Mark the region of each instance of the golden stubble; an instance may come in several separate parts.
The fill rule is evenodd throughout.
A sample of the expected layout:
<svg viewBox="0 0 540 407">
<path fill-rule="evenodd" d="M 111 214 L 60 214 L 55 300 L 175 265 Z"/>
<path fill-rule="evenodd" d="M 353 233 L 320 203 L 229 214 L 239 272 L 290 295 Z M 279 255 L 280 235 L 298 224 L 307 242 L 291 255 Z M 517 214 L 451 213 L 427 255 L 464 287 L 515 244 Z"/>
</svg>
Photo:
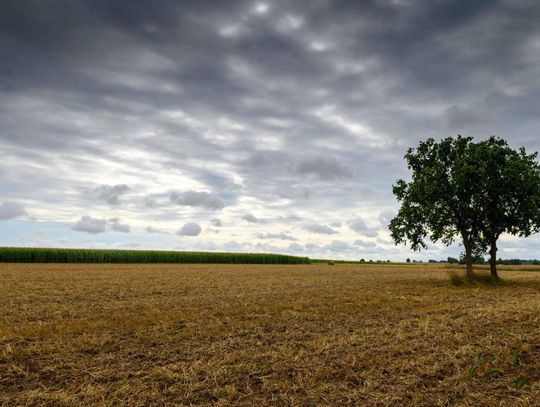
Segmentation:
<svg viewBox="0 0 540 407">
<path fill-rule="evenodd" d="M 505 266 L 500 274 L 508 283 L 501 286 L 452 287 L 444 265 L 209 265 L 0 264 L 0 405 L 53 406 L 165 406 L 169 405 L 268 406 L 327 406 L 350 405 L 383 406 L 536 406 L 540 405 L 540 273 L 531 271 L 509 271 Z M 531 384 L 519 389 L 514 386 L 517 377 L 526 377 Z M 512 352 L 518 355 L 519 363 L 511 363 Z"/>
</svg>

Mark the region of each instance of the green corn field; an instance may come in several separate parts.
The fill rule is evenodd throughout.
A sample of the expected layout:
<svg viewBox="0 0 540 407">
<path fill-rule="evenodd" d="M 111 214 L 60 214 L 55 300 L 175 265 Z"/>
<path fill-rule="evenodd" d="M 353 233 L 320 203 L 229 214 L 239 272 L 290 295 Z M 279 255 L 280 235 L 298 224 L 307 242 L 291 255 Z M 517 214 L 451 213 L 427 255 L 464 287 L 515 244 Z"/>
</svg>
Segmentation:
<svg viewBox="0 0 540 407">
<path fill-rule="evenodd" d="M 209 263 L 232 264 L 310 264 L 310 258 L 275 254 L 253 253 L 235 253 L 201 252 L 134 250 L 71 249 L 38 248 L 0 247 L 0 262 L 25 263 Z"/>
</svg>

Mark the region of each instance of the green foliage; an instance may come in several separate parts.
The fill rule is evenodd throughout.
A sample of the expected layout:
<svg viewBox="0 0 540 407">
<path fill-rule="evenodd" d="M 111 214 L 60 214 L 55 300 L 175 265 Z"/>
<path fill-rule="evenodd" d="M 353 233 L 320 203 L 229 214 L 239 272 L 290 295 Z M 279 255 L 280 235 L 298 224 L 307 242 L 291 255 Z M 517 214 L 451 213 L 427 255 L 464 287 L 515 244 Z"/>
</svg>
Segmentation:
<svg viewBox="0 0 540 407">
<path fill-rule="evenodd" d="M 473 197 L 482 209 L 478 222 L 481 240 L 481 246 L 490 248 L 491 273 L 497 277 L 496 265 L 497 241 L 503 232 L 524 237 L 540 230 L 540 166 L 536 160 L 537 153 L 527 154 L 524 148 L 517 150 L 512 149 L 505 140 L 493 136 L 488 139 L 471 145 L 469 153 L 472 160 L 476 162 L 476 171 L 481 181 L 474 193 Z"/>
<path fill-rule="evenodd" d="M 475 253 L 475 252 L 471 253 L 471 260 L 472 264 L 485 264 L 486 262 L 486 258 L 485 260 L 484 255 L 486 253 L 482 253 L 482 251 L 480 251 Z M 465 253 L 461 253 L 458 262 L 460 264 L 466 264 L 466 255 Z"/>
<path fill-rule="evenodd" d="M 509 259 L 505 260 L 501 259 L 497 259 L 497 264 L 506 265 L 522 265 L 523 263 L 524 262 L 520 259 Z M 533 263 L 533 261 L 530 262 Z"/>
<path fill-rule="evenodd" d="M 489 248 L 492 261 L 492 274 L 496 275 L 496 241 L 503 232 L 525 237 L 540 230 L 540 164 L 536 161 L 537 153 L 529 154 L 522 148 L 517 151 L 508 146 L 505 140 L 493 136 L 486 140 L 475 143 L 472 138 L 459 136 L 447 138 L 437 142 L 432 138 L 420 143 L 416 149 L 409 149 L 405 157 L 413 178 L 408 182 L 399 179 L 393 187 L 394 194 L 401 205 L 399 212 L 389 225 L 390 232 L 396 244 L 409 244 L 413 250 L 427 249 L 426 239 L 450 245 L 457 237 L 461 238 L 465 251 L 464 261 L 468 264 L 467 273 L 472 276 L 472 261 L 475 256 L 483 256 Z"/>
<path fill-rule="evenodd" d="M 485 363 L 486 361 L 486 359 L 483 351 L 479 352 L 475 358 L 475 362 L 478 364 L 481 363 Z"/>
<path fill-rule="evenodd" d="M 389 225 L 390 232 L 396 244 L 409 244 L 413 250 L 427 249 L 426 239 L 450 245 L 457 237 L 461 237 L 466 252 L 470 253 L 480 245 L 478 221 L 481 210 L 473 195 L 479 181 L 474 165 L 468 153 L 473 138 L 459 136 L 455 138 L 446 138 L 437 143 L 433 138 L 421 143 L 416 149 L 409 149 L 405 156 L 408 166 L 412 173 L 412 180 L 408 183 L 399 179 L 392 189 L 401 206 L 399 212 Z"/>
<path fill-rule="evenodd" d="M 505 374 L 505 370 L 499 367 L 492 361 L 488 360 L 483 351 L 477 354 L 468 370 L 468 374 L 472 377 L 480 377 L 486 379 L 502 376 Z M 531 380 L 528 376 L 520 375 L 514 382 L 515 389 L 519 390 L 525 386 L 530 385 Z M 510 361 L 512 368 L 511 370 L 517 369 L 519 365 L 519 349 L 513 349 L 510 357 Z"/>
<path fill-rule="evenodd" d="M 453 286 L 461 286 L 466 284 L 466 280 L 465 277 L 453 270 L 449 270 L 448 273 L 450 281 Z"/>
<path fill-rule="evenodd" d="M 469 368 L 468 372 L 470 376 L 479 376 L 485 378 L 490 378 L 502 375 L 505 372 L 501 368 L 494 366 L 486 357 L 483 351 L 476 355 L 472 364 Z"/>
<path fill-rule="evenodd" d="M 68 249 L 0 247 L 0 262 L 27 263 L 212 263 L 235 264 L 309 264 L 310 260 L 306 257 L 302 257 L 274 254 L 250 253 L 187 252 L 178 251 L 124 250 Z"/>
<path fill-rule="evenodd" d="M 510 361 L 510 362 L 513 367 L 515 367 L 519 365 L 519 350 L 517 349 L 513 349 L 511 354 Z"/>
<path fill-rule="evenodd" d="M 476 163 L 475 170 L 481 180 L 474 192 L 474 198 L 482 208 L 482 217 L 479 226 L 486 245 L 497 239 L 504 232 L 521 236 L 527 236 L 540 230 L 540 164 L 536 161 L 537 153 L 527 154 L 524 148 L 517 150 L 512 149 L 505 140 L 493 136 L 486 140 L 471 145 L 469 153 L 471 158 Z"/>
<path fill-rule="evenodd" d="M 484 274 L 476 273 L 471 276 L 464 275 L 454 270 L 448 270 L 448 274 L 450 282 L 454 286 L 463 286 L 486 285 L 504 285 L 507 283 L 499 277 L 495 277 L 489 274 Z"/>
<path fill-rule="evenodd" d="M 478 370 L 478 366 L 477 364 L 473 364 L 473 365 L 469 367 L 468 372 L 469 375 L 471 376 L 475 376 L 477 374 Z"/>
<path fill-rule="evenodd" d="M 511 259 L 503 259 L 499 258 L 498 260 L 497 258 L 497 264 L 502 265 L 540 265 L 540 260 L 534 259 L 521 259 L 517 258 Z"/>
<path fill-rule="evenodd" d="M 473 235 L 476 231 L 474 220 L 477 209 L 472 201 L 471 196 L 476 184 L 467 153 L 472 138 L 458 136 L 457 138 L 446 138 L 437 143 L 433 138 L 423 142 L 415 149 L 409 149 L 405 156 L 408 166 L 412 173 L 412 179 L 409 183 L 399 179 L 392 189 L 401 206 L 398 214 L 390 223 L 390 230 L 395 243 L 410 243 L 412 250 L 427 249 L 426 237 L 430 237 L 433 242 L 441 241 L 450 245 L 461 232 Z"/>
<path fill-rule="evenodd" d="M 519 376 L 514 382 L 515 387 L 518 391 L 519 390 L 525 386 L 530 385 L 531 381 L 529 377 L 523 376 Z"/>
</svg>

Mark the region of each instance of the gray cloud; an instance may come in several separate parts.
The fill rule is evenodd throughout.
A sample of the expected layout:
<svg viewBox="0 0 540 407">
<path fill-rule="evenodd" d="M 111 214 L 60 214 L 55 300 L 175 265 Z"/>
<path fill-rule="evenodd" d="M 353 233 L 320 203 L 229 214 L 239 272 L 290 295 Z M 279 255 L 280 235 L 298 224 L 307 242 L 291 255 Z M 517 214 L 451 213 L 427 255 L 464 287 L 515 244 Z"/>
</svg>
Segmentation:
<svg viewBox="0 0 540 407">
<path fill-rule="evenodd" d="M 356 246 L 358 246 L 364 248 L 373 248 L 377 247 L 376 243 L 371 241 L 367 241 L 359 239 L 356 239 L 353 244 Z"/>
<path fill-rule="evenodd" d="M 254 235 L 259 239 L 271 239 L 286 240 L 294 241 L 299 240 L 289 234 L 283 232 L 279 233 L 258 233 Z"/>
<path fill-rule="evenodd" d="M 85 232 L 90 234 L 94 234 L 103 233 L 106 231 L 106 225 L 107 223 L 105 219 L 92 218 L 91 216 L 82 216 L 76 223 L 72 225 L 72 229 L 78 231 Z"/>
<path fill-rule="evenodd" d="M 314 224 L 311 224 L 303 226 L 303 229 L 309 232 L 319 234 L 335 234 L 338 232 L 328 226 L 324 225 Z"/>
<path fill-rule="evenodd" d="M 347 223 L 350 228 L 357 233 L 358 233 L 367 237 L 376 237 L 378 233 L 376 229 L 368 227 L 368 226 L 362 219 L 358 218 L 353 218 L 355 219 L 349 219 Z"/>
<path fill-rule="evenodd" d="M 224 208 L 225 206 L 224 202 L 217 196 L 207 192 L 203 192 L 190 190 L 183 192 L 175 192 L 171 193 L 170 198 L 171 202 L 180 205 L 198 207 L 214 210 L 218 210 Z"/>
<path fill-rule="evenodd" d="M 447 122 L 447 126 L 452 129 L 462 127 L 462 128 L 469 127 L 472 125 L 476 125 L 480 124 L 485 121 L 486 117 L 481 117 L 483 116 L 479 112 L 475 112 L 473 108 L 468 108 L 454 105 L 447 108 L 444 113 Z"/>
<path fill-rule="evenodd" d="M 148 226 L 144 229 L 149 233 L 153 233 L 157 234 L 164 233 L 161 229 L 150 226 Z"/>
<path fill-rule="evenodd" d="M 295 215 L 288 215 L 286 216 L 278 216 L 276 220 L 280 222 L 293 223 L 298 222 L 303 220 L 302 217 Z"/>
<path fill-rule="evenodd" d="M 256 223 L 260 222 L 260 219 L 249 213 L 248 214 L 244 214 L 242 217 L 243 220 L 245 220 L 250 223 Z"/>
<path fill-rule="evenodd" d="M 16 218 L 27 214 L 24 205 L 16 202 L 10 201 L 5 201 L 0 206 L 0 220 L 4 220 Z"/>
<path fill-rule="evenodd" d="M 202 230 L 200 226 L 196 223 L 191 222 L 183 225 L 177 232 L 178 235 L 183 236 L 198 236 L 201 232 Z"/>
<path fill-rule="evenodd" d="M 245 163 L 250 170 L 260 174 L 277 173 L 281 173 L 290 179 L 296 176 L 303 178 L 310 178 L 314 181 L 332 181 L 352 178 L 352 170 L 344 163 L 333 157 L 310 156 L 304 157 L 297 155 L 292 155 L 285 152 L 268 150 L 254 152 Z M 284 185 L 282 190 L 278 191 L 278 195 L 289 198 L 302 198 L 307 199 L 314 193 L 310 189 L 302 185 Z"/>
<path fill-rule="evenodd" d="M 323 249 L 327 251 L 334 252 L 341 252 L 345 251 L 350 250 L 350 246 L 347 242 L 339 240 L 333 240 L 332 242 L 323 246 Z"/>
<path fill-rule="evenodd" d="M 118 205 L 121 196 L 126 194 L 130 189 L 128 185 L 124 184 L 119 184 L 115 185 L 100 185 L 93 191 L 97 194 L 98 198 L 104 200 L 111 205 Z"/>
<path fill-rule="evenodd" d="M 121 223 L 120 219 L 118 218 L 111 218 L 113 219 L 109 219 L 109 222 L 111 230 L 117 232 L 125 233 L 129 233 L 131 228 L 128 224 Z"/>
<path fill-rule="evenodd" d="M 78 221 L 71 226 L 73 230 L 84 232 L 91 234 L 103 233 L 107 231 L 107 227 L 109 227 L 111 231 L 115 232 L 126 233 L 130 233 L 130 225 L 123 223 L 122 224 L 120 218 L 112 218 L 108 220 L 98 218 L 94 218 L 90 216 L 82 216 Z"/>
<path fill-rule="evenodd" d="M 308 200 L 315 193 L 308 188 L 300 186 L 284 186 L 283 186 L 274 192 L 278 197 L 283 198 L 294 200 L 301 199 Z"/>
<path fill-rule="evenodd" d="M 295 174 L 314 176 L 322 180 L 329 181 L 346 178 L 351 178 L 352 176 L 350 169 L 340 162 L 336 160 L 328 158 L 317 157 L 315 158 L 306 159 L 299 162 L 294 168 Z"/>
<path fill-rule="evenodd" d="M 304 247 L 301 244 L 297 243 L 290 243 L 288 247 L 288 250 L 294 252 L 302 252 L 304 251 Z"/>
<path fill-rule="evenodd" d="M 385 230 L 388 229 L 388 226 L 391 220 L 396 216 L 396 212 L 392 211 L 384 211 L 379 214 L 379 220 L 381 225 Z"/>
<path fill-rule="evenodd" d="M 217 218 L 212 218 L 210 222 L 212 226 L 216 227 L 220 227 L 224 225 L 223 224 L 221 220 Z"/>
<path fill-rule="evenodd" d="M 312 243 L 307 243 L 303 246 L 309 251 L 316 251 L 320 250 L 320 246 L 316 244 Z"/>
</svg>

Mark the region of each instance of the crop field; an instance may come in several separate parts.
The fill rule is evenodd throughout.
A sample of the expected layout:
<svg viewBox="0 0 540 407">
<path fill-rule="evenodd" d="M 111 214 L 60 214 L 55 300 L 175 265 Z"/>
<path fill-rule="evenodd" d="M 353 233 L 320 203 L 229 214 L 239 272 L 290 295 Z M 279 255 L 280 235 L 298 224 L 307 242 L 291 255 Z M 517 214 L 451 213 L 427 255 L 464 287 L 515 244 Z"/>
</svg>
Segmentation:
<svg viewBox="0 0 540 407">
<path fill-rule="evenodd" d="M 0 264 L 0 406 L 117 406 L 256 406 L 540 406 L 540 274 L 535 267 L 501 267 L 505 285 L 451 286 L 445 265 L 326 265 L 80 264 Z"/>
<path fill-rule="evenodd" d="M 0 262 L 25 263 L 138 263 L 165 263 L 242 264 L 309 264 L 310 260 L 306 257 L 276 254 L 254 253 L 235 253 L 172 251 L 150 250 L 126 250 L 90 249 L 41 248 L 19 247 L 0 247 Z"/>
</svg>

